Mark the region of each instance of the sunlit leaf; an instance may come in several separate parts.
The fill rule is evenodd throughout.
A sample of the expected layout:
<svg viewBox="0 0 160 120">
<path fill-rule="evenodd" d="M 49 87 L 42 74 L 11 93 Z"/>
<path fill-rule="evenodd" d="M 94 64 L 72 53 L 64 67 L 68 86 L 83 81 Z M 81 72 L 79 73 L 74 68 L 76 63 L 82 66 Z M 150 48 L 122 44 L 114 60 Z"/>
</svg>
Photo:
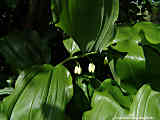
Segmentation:
<svg viewBox="0 0 160 120">
<path fill-rule="evenodd" d="M 0 113 L 7 116 L 8 120 L 12 119 L 17 120 L 23 119 L 24 120 L 38 120 L 36 119 L 44 120 L 50 120 L 55 119 L 60 120 L 64 120 L 65 116 L 65 111 L 66 105 L 70 100 L 73 94 L 72 80 L 71 76 L 69 72 L 64 66 L 60 65 L 53 67 L 50 65 L 46 65 L 39 67 L 35 67 L 31 69 L 25 71 L 20 74 L 16 83 L 15 92 L 14 90 L 13 94 L 3 100 L 3 101 L 0 105 Z"/>
<path fill-rule="evenodd" d="M 14 89 L 12 88 L 3 88 L 5 89 L 0 89 L 0 95 L 11 94 L 12 93 Z"/>
<path fill-rule="evenodd" d="M 146 23 L 141 22 L 143 23 L 138 23 L 132 27 L 128 26 L 119 26 L 117 32 L 117 34 L 113 42 L 117 45 L 112 46 L 112 48 L 120 52 L 124 52 L 128 53 L 124 56 L 113 60 L 110 63 L 111 70 L 116 81 L 123 86 L 127 85 L 126 86 L 130 85 L 130 89 L 132 86 L 136 86 L 136 88 L 139 88 L 142 84 L 147 83 L 149 84 L 157 90 L 160 90 L 160 87 L 158 86 L 159 82 L 160 73 L 158 69 L 160 65 L 159 63 L 160 57 L 159 58 L 160 48 L 160 43 L 159 45 L 160 40 L 158 36 L 160 31 L 159 28 L 160 26 L 157 24 L 153 24 L 149 22 L 144 22 Z"/>
<path fill-rule="evenodd" d="M 121 119 L 125 119 L 129 120 L 132 119 L 153 119 L 157 120 L 160 119 L 160 106 L 159 108 L 160 102 L 160 93 L 151 89 L 149 85 L 145 85 L 139 89 L 137 93 L 134 97 L 132 96 L 124 96 L 120 90 L 116 86 L 112 86 L 111 81 L 112 80 L 106 80 L 99 89 L 96 90 L 92 99 L 92 109 L 89 111 L 85 112 L 83 116 L 83 120 L 109 120 L 114 119 L 112 120 Z"/>
<path fill-rule="evenodd" d="M 71 38 L 67 39 L 63 41 L 65 47 L 71 55 L 71 56 L 75 53 L 80 51 L 80 50 L 78 46 L 75 41 Z"/>
<path fill-rule="evenodd" d="M 121 52 L 127 52 L 127 55 L 122 58 L 115 60 L 110 64 L 112 64 L 112 68 L 115 73 L 114 73 L 117 78 L 116 80 L 120 83 L 121 81 L 134 83 L 136 86 L 136 82 L 137 82 L 141 81 L 141 77 L 143 77 L 143 73 L 145 72 L 145 60 L 144 56 L 143 49 L 140 45 L 139 47 L 139 42 L 141 41 L 141 37 L 130 27 L 126 26 L 122 27 L 119 27 L 117 31 L 118 31 L 116 36 L 114 40 L 114 42 L 117 44 L 113 48 Z"/>
</svg>

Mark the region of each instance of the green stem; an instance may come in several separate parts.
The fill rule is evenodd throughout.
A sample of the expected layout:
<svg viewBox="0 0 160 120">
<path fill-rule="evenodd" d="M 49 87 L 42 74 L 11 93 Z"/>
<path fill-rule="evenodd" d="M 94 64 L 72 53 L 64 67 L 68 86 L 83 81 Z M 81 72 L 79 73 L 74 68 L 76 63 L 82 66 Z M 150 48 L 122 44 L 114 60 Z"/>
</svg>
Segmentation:
<svg viewBox="0 0 160 120">
<path fill-rule="evenodd" d="M 72 56 L 68 58 L 67 58 L 60 63 L 61 64 L 63 64 L 71 60 L 74 60 L 79 58 L 83 58 L 87 56 L 97 54 L 97 52 L 89 52 L 91 53 L 87 53 L 83 55 L 79 56 Z"/>
</svg>

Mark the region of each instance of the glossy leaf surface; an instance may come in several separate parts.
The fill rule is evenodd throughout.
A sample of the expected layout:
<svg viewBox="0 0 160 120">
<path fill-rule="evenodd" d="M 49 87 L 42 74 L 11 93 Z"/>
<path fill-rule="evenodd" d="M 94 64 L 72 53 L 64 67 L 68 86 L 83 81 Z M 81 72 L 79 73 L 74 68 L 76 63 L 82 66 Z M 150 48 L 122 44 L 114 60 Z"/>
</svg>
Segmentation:
<svg viewBox="0 0 160 120">
<path fill-rule="evenodd" d="M 28 120 L 54 120 L 52 119 L 64 120 L 65 116 L 65 111 L 66 105 L 72 97 L 73 93 L 72 80 L 71 76 L 69 72 L 64 66 L 60 65 L 53 67 L 49 65 L 45 65 L 40 67 L 35 67 L 29 70 L 24 71 L 20 74 L 16 83 L 16 87 L 15 90 L 12 95 L 11 95 L 5 99 L 3 101 L 0 105 L 0 112 L 2 115 L 7 117 L 7 120 L 21 120 L 19 119 Z"/>
<path fill-rule="evenodd" d="M 12 88 L 3 88 L 5 89 L 0 89 L 0 95 L 11 94 L 12 93 L 14 89 Z"/>
<path fill-rule="evenodd" d="M 71 38 L 67 39 L 63 41 L 65 47 L 70 54 L 71 56 L 75 53 L 80 51 L 80 50 L 78 46 L 75 41 Z"/>
<path fill-rule="evenodd" d="M 132 96 L 124 96 L 120 90 L 116 86 L 112 86 L 111 81 L 109 79 L 105 81 L 104 82 L 100 87 L 100 88 L 96 90 L 92 99 L 92 109 L 89 111 L 85 112 L 83 116 L 83 120 L 109 120 L 114 119 L 129 119 L 127 120 L 134 119 L 151 119 L 156 120 L 160 119 L 160 106 L 159 108 L 160 102 L 160 93 L 151 89 L 149 85 L 145 85 L 141 87 L 138 91 L 136 95 Z"/>
<path fill-rule="evenodd" d="M 59 11 L 60 20 L 58 24 L 64 31 L 72 36 L 76 41 L 80 48 L 83 52 L 97 51 L 101 51 L 102 50 L 104 46 L 108 45 L 111 41 L 114 33 L 114 23 L 117 18 L 118 14 L 118 7 L 119 9 L 118 3 L 119 5 L 118 0 L 109 0 L 111 1 L 102 0 L 96 1 L 98 0 L 71 0 L 69 1 L 65 0 L 61 0 L 57 3 L 58 8 L 64 8 L 56 10 Z"/>
<path fill-rule="evenodd" d="M 132 84 L 133 86 L 140 87 L 143 83 L 148 83 L 154 87 L 154 89 L 160 90 L 160 87 L 157 85 L 159 82 L 160 73 L 158 69 L 160 65 L 158 61 L 160 60 L 159 53 L 159 41 L 160 41 L 159 37 L 155 35 L 155 33 L 159 34 L 160 33 L 159 29 L 159 25 L 145 22 L 147 23 L 138 23 L 134 26 L 133 27 L 125 26 L 118 27 L 117 34 L 114 40 L 114 42 L 117 44 L 111 48 L 115 49 L 120 52 L 124 52 L 128 53 L 124 56 L 114 60 L 110 62 L 110 66 L 112 70 L 113 75 L 117 82 L 123 86 L 124 85 Z"/>
</svg>

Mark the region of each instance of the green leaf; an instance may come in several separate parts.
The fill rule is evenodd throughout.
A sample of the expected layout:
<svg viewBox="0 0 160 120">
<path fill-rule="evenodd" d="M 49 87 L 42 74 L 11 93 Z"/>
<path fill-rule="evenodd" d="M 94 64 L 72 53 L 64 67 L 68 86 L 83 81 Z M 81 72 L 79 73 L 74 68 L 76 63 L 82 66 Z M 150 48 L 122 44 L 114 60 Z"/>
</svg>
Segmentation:
<svg viewBox="0 0 160 120">
<path fill-rule="evenodd" d="M 12 95 L 11 95 L 5 99 L 3 101 L 0 106 L 0 113 L 3 114 L 4 112 L 8 119 L 7 120 L 13 119 L 15 120 L 19 120 L 21 119 L 26 120 L 38 120 L 36 119 L 43 120 L 50 120 L 55 119 L 60 120 L 64 120 L 65 115 L 65 111 L 66 105 L 70 100 L 72 98 L 73 92 L 72 80 L 71 76 L 69 72 L 65 67 L 61 65 L 57 65 L 56 67 L 52 67 L 51 65 L 43 65 L 45 66 L 32 67 L 34 68 L 25 71 L 20 74 L 17 80 L 15 90 Z"/>
<path fill-rule="evenodd" d="M 119 1 L 117 0 L 112 0 L 108 1 L 104 0 L 96 1 L 98 0 L 69 0 L 71 1 L 64 0 L 60 0 L 60 1 L 57 6 L 61 6 L 62 8 L 61 12 L 59 13 L 60 19 L 58 26 L 60 26 L 64 31 L 72 36 L 76 41 L 80 48 L 83 52 L 100 51 L 105 47 L 110 44 L 114 35 L 114 23 L 117 18 L 119 9 Z"/>
<path fill-rule="evenodd" d="M 74 89 L 73 103 L 75 104 L 74 106 L 77 110 L 81 111 L 85 111 L 89 109 L 90 109 L 91 99 L 91 98 L 93 94 L 94 88 L 89 84 L 91 83 L 89 78 L 85 77 L 81 75 L 82 76 L 76 76 L 75 80 Z"/>
<path fill-rule="evenodd" d="M 76 82 L 73 84 L 74 90 L 74 94 L 70 103 L 69 106 L 68 105 L 70 115 L 73 120 L 75 119 L 82 120 L 82 116 L 83 112 L 84 112 L 91 109 L 91 99 L 93 95 L 94 91 L 94 89 L 95 89 L 100 86 L 100 81 L 96 79 L 92 74 L 92 76 L 87 74 L 82 74 L 84 75 L 76 75 L 74 81 Z"/>
<path fill-rule="evenodd" d="M 133 26 L 133 30 L 134 28 L 138 34 L 139 33 L 142 31 L 144 32 L 144 35 L 147 41 L 151 44 L 160 44 L 160 39 L 159 41 L 160 35 L 160 25 L 158 24 L 154 24 L 150 22 L 140 22 L 142 23 L 137 23 L 137 24 Z"/>
<path fill-rule="evenodd" d="M 137 44 L 141 41 L 141 37 L 135 32 L 133 28 L 126 26 L 122 26 L 124 27 L 118 27 L 117 34 L 114 40 L 114 41 L 116 44 L 116 46 L 113 46 L 114 49 L 121 52 L 126 52 L 127 54 L 126 56 L 116 59 L 110 62 L 110 66 L 112 66 L 111 68 L 114 73 L 116 79 L 118 83 L 121 83 L 122 81 L 126 82 L 130 82 L 135 84 L 136 86 L 136 82 L 138 82 L 142 81 L 143 75 L 143 74 L 145 71 L 145 59 L 144 57 L 143 48 Z"/>
<path fill-rule="evenodd" d="M 65 47 L 70 54 L 72 57 L 73 55 L 73 54 L 80 51 L 79 47 L 78 46 L 75 41 L 71 38 L 67 39 L 63 41 Z"/>
<path fill-rule="evenodd" d="M 131 87 L 131 89 L 135 87 L 138 89 L 142 84 L 147 83 L 151 85 L 155 90 L 160 90 L 160 87 L 158 86 L 159 82 L 160 73 L 158 69 L 159 69 L 160 63 L 159 65 L 160 56 L 159 58 L 160 52 L 160 46 L 159 42 L 160 40 L 158 36 L 159 36 L 160 28 L 159 30 L 160 25 L 156 24 L 153 24 L 149 22 L 141 22 L 143 23 L 138 23 L 132 27 L 128 26 L 120 26 L 117 28 L 117 32 L 116 36 L 114 40 L 115 46 L 112 46 L 112 48 L 120 52 L 124 52 L 128 53 L 125 56 L 114 59 L 114 58 L 111 60 L 109 64 L 115 80 L 124 88 L 129 90 Z"/>
<path fill-rule="evenodd" d="M 140 88 L 135 96 L 124 96 L 120 90 L 116 86 L 112 86 L 111 84 L 111 80 L 106 80 L 102 85 L 99 89 L 96 90 L 92 99 L 92 109 L 89 111 L 85 112 L 83 116 L 83 120 L 98 120 L 125 119 L 129 120 L 132 119 L 141 119 L 139 118 L 145 119 L 149 118 L 149 117 L 155 120 L 156 120 L 160 119 L 160 106 L 159 108 L 160 102 L 160 93 L 151 89 L 149 85 L 145 85 Z"/>
<path fill-rule="evenodd" d="M 0 119 L 3 120 L 7 120 L 7 117 L 3 114 L 0 113 Z"/>
<path fill-rule="evenodd" d="M 12 93 L 14 89 L 12 88 L 3 88 L 5 89 L 0 89 L 0 95 L 11 94 Z"/>
<path fill-rule="evenodd" d="M 9 35 L 4 40 L 0 40 L 0 51 L 1 53 L 5 58 L 8 64 L 10 64 L 14 67 L 22 68 L 30 66 L 36 64 L 40 64 L 49 63 L 50 59 L 50 50 L 48 46 L 48 38 L 46 37 L 40 37 L 40 34 L 39 36 L 38 32 L 30 30 L 24 30 L 26 31 L 19 32 L 15 32 L 9 33 Z"/>
<path fill-rule="evenodd" d="M 96 80 L 95 76 L 83 75 L 79 76 L 77 76 L 76 79 L 76 83 L 77 87 L 78 87 L 83 91 L 84 95 L 88 101 L 90 101 L 93 95 L 94 89 L 98 88 L 100 86 L 101 82 L 97 79 Z"/>
</svg>

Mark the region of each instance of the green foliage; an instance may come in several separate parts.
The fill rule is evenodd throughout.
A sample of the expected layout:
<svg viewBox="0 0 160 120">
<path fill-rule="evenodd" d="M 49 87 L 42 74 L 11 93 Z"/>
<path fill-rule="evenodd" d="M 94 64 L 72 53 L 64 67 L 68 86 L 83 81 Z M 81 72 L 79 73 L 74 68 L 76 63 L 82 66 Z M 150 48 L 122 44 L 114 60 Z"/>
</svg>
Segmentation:
<svg viewBox="0 0 160 120">
<path fill-rule="evenodd" d="M 132 0 L 126 3 L 132 3 L 127 6 L 123 6 L 127 8 L 129 15 L 133 13 L 132 17 L 126 16 L 129 21 L 121 22 L 122 8 L 119 13 L 119 0 L 113 0 L 40 0 L 32 1 L 19 0 L 15 1 L 7 0 L 7 3 L 3 0 L 0 5 L 1 10 L 4 4 L 7 11 L 10 7 L 13 14 L 6 13 L 4 9 L 2 13 L 2 18 L 13 18 L 3 24 L 4 20 L 0 18 L 0 27 L 2 23 L 4 27 L 9 28 L 14 27 L 11 29 L 7 29 L 7 33 L 0 32 L 0 101 L 0 120 L 79 120 L 86 120 L 137 119 L 147 119 L 151 118 L 155 120 L 160 120 L 160 90 L 159 83 L 160 73 L 159 69 L 160 65 L 160 25 L 156 24 L 151 13 L 155 14 L 158 9 L 152 8 L 154 1 L 140 0 L 136 1 Z M 148 18 L 144 21 L 149 21 L 153 20 L 153 22 L 141 22 L 145 16 Z M 6 65 L 11 73 L 6 74 L 5 70 Z M 129 12 L 127 7 L 136 3 L 136 7 L 132 5 Z M 132 19 L 135 14 L 140 18 Z M 146 16 L 143 15 L 146 11 L 150 12 Z M 129 26 L 130 23 L 136 23 L 135 25 Z M 120 8 L 123 2 L 125 1 L 120 1 Z M 18 22 L 18 26 L 13 24 Z M 116 20 L 119 15 L 118 22 Z M 10 17 L 13 15 L 15 18 Z M 18 78 L 15 76 L 18 74 Z"/>
<path fill-rule="evenodd" d="M 101 120 L 120 119 L 141 119 L 139 118 L 146 119 L 153 119 L 157 120 L 160 119 L 160 106 L 159 108 L 160 102 L 160 93 L 153 90 L 147 85 L 143 85 L 134 96 L 124 96 L 123 94 L 117 86 L 112 86 L 111 80 L 107 79 L 102 84 L 94 93 L 94 95 L 92 99 L 92 109 L 89 111 L 85 112 L 83 116 L 83 120 Z"/>
<path fill-rule="evenodd" d="M 79 47 L 78 46 L 75 41 L 71 38 L 67 39 L 63 41 L 65 47 L 70 54 L 72 57 L 73 55 L 73 54 L 80 51 Z"/>
<path fill-rule="evenodd" d="M 12 88 L 3 88 L 5 89 L 0 89 L 0 95 L 8 94 L 12 94 L 12 93 L 14 89 Z"/>
<path fill-rule="evenodd" d="M 23 68 L 29 66 L 36 64 L 38 64 L 49 63 L 50 57 L 50 50 L 48 46 L 48 40 L 51 35 L 47 34 L 49 35 L 46 37 L 40 37 L 40 34 L 39 36 L 38 32 L 30 30 L 24 30 L 26 31 L 19 32 L 15 32 L 9 33 L 7 37 L 6 37 L 2 40 L 0 40 L 0 47 L 1 47 L 0 51 L 7 61 L 7 63 L 13 65 L 13 67 Z M 13 63 L 14 61 L 14 65 Z"/>
<path fill-rule="evenodd" d="M 7 120 L 13 119 L 34 120 L 38 119 L 45 120 L 51 120 L 53 119 L 64 120 L 65 115 L 64 111 L 67 103 L 68 103 L 71 98 L 73 94 L 72 79 L 69 72 L 64 66 L 60 65 L 53 67 L 50 65 L 45 65 L 41 66 L 37 66 L 25 71 L 21 72 L 17 80 L 15 89 L 13 94 L 10 96 L 4 99 L 0 106 L 0 113 L 6 115 Z"/>
<path fill-rule="evenodd" d="M 117 58 L 113 60 L 114 59 L 111 60 L 110 65 L 111 68 L 115 79 L 119 84 L 126 85 L 130 84 L 132 86 L 140 87 L 143 83 L 148 83 L 154 87 L 154 89 L 160 90 L 160 87 L 156 84 L 160 83 L 158 82 L 160 75 L 160 73 L 158 69 L 160 57 L 159 56 L 159 36 L 158 38 L 159 32 L 159 25 L 153 24 L 149 22 L 145 22 L 143 23 L 138 23 L 132 27 L 126 26 L 118 27 L 117 34 L 114 40 L 116 44 L 116 45 L 111 47 L 120 52 L 127 52 L 126 56 Z M 123 67 L 123 72 L 122 70 Z"/>
<path fill-rule="evenodd" d="M 118 4 L 119 4 L 117 0 L 113 0 L 109 1 L 103 0 L 98 1 L 96 0 L 92 1 L 88 0 L 71 0 L 73 1 L 60 0 L 57 6 L 61 6 L 62 8 L 59 17 L 60 15 L 60 20 L 58 24 L 62 29 L 73 37 L 83 52 L 97 51 L 101 51 L 102 50 L 104 46 L 109 45 L 114 35 L 114 23 L 117 18 L 118 14 Z M 92 5 L 89 4 L 93 3 L 92 4 Z"/>
</svg>

